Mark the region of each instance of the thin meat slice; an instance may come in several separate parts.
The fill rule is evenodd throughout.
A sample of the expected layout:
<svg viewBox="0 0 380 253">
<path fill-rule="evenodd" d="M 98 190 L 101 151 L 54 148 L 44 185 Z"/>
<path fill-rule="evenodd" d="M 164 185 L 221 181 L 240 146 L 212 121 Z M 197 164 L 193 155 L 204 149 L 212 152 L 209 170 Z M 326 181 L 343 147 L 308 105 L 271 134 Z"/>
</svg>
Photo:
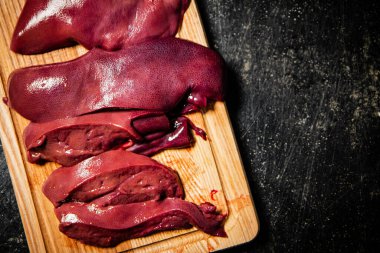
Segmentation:
<svg viewBox="0 0 380 253">
<path fill-rule="evenodd" d="M 27 0 L 14 31 L 10 49 L 18 53 L 29 54 L 41 53 L 79 43 L 89 49 L 97 47 L 107 50 L 116 50 L 131 44 L 138 43 L 155 38 L 174 36 L 177 32 L 185 12 L 189 5 L 189 0 L 93 0 Z"/>
<path fill-rule="evenodd" d="M 57 207 L 66 202 L 88 202 L 98 198 L 98 205 L 105 206 L 112 204 L 138 202 L 155 199 L 156 200 L 168 197 L 182 198 L 184 194 L 180 180 L 175 171 L 147 157 L 129 152 L 120 150 L 113 150 L 85 160 L 75 166 L 59 168 L 52 173 L 45 182 L 43 186 L 43 192 L 48 199 Z"/>
<path fill-rule="evenodd" d="M 89 157 L 99 154 L 108 150 L 117 148 L 123 145 L 133 146 L 137 143 L 141 144 L 146 142 L 149 143 L 156 139 L 160 139 L 168 133 L 172 131 L 169 120 L 164 113 L 150 111 L 115 111 L 111 112 L 105 112 L 86 115 L 72 118 L 62 119 L 41 123 L 30 123 L 25 130 L 23 135 L 26 148 L 28 161 L 32 163 L 41 163 L 45 161 L 53 161 L 65 166 L 71 166 Z M 164 146 L 156 147 L 157 151 L 170 147 L 170 142 Z"/>
<path fill-rule="evenodd" d="M 180 111 L 184 113 L 206 107 L 209 100 L 221 100 L 223 92 L 223 61 L 217 53 L 205 47 L 187 41 L 174 38 L 166 38 L 147 42 L 114 52 L 108 52 L 98 49 L 93 49 L 85 55 L 75 60 L 63 63 L 32 67 L 17 70 L 12 73 L 8 81 L 8 105 L 24 117 L 34 122 L 44 122 L 62 118 L 78 116 L 96 111 L 119 108 L 128 109 L 142 109 L 166 112 Z"/>
<path fill-rule="evenodd" d="M 124 204 L 105 207 L 100 207 L 92 203 L 87 204 L 81 203 L 70 203 L 62 205 L 55 210 L 56 215 L 60 222 L 59 228 L 61 232 L 71 238 L 79 240 L 84 243 L 96 246 L 105 247 L 110 247 L 115 246 L 125 240 L 145 236 L 160 231 L 187 228 L 194 226 L 211 235 L 216 236 L 227 237 L 223 227 L 223 223 L 226 216 L 218 213 L 215 206 L 209 203 L 205 203 L 198 206 L 192 203 L 177 198 L 168 198 L 161 201 L 155 201 L 155 200 L 138 203 Z"/>
</svg>

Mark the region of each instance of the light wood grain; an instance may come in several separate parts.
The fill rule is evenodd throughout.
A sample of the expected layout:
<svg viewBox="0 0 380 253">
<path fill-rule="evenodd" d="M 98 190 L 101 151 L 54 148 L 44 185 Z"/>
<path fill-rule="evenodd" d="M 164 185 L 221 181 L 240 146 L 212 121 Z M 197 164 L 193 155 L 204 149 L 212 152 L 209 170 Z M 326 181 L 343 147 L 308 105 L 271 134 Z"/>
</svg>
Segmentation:
<svg viewBox="0 0 380 253">
<path fill-rule="evenodd" d="M 26 153 L 21 141 L 22 131 L 29 122 L 2 104 L 0 106 L 1 116 L 0 125 L 0 134 L 3 145 L 30 251 L 37 252 L 117 252 L 125 251 L 142 252 L 207 252 L 226 248 L 252 240 L 258 232 L 258 222 L 256 213 L 229 119 L 227 110 L 223 102 L 217 102 L 214 106 L 201 113 L 196 113 L 189 116 L 196 125 L 206 130 L 209 140 L 205 141 L 197 136 L 195 147 L 178 150 L 169 150 L 156 155 L 155 159 L 177 170 L 182 180 L 186 193 L 186 199 L 199 204 L 208 201 L 216 205 L 221 212 L 229 214 L 225 227 L 229 238 L 223 238 L 213 237 L 195 229 L 171 231 L 159 233 L 146 237 L 127 241 L 114 248 L 102 249 L 85 245 L 68 238 L 58 231 L 58 222 L 54 215 L 53 205 L 42 195 L 41 186 L 51 172 L 58 167 L 55 163 L 49 163 L 43 166 L 32 165 L 26 162 Z M 12 32 L 25 0 L 0 0 L 0 32 L 2 36 L 0 43 L 0 50 L 3 56 L 0 63 L 1 71 L 1 97 L 6 95 L 6 81 L 10 73 L 15 69 L 22 67 L 71 60 L 85 53 L 85 49 L 80 46 L 55 51 L 46 54 L 31 56 L 20 55 L 12 53 L 9 49 Z M 203 45 L 207 46 L 207 41 L 195 2 L 194 0 L 185 16 L 183 24 L 178 37 L 190 40 Z M 210 196 L 211 190 L 219 190 L 213 201 Z"/>
</svg>

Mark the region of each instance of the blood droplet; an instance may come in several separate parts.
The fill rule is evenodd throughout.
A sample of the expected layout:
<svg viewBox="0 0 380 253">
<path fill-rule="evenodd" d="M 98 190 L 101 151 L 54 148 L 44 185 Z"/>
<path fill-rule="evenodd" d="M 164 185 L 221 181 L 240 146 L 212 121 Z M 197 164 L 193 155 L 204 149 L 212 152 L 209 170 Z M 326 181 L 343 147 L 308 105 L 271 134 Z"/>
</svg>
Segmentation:
<svg viewBox="0 0 380 253">
<path fill-rule="evenodd" d="M 210 194 L 211 199 L 214 201 L 216 200 L 214 197 L 214 196 L 218 191 L 219 190 L 215 190 L 215 189 L 211 191 Z"/>
</svg>

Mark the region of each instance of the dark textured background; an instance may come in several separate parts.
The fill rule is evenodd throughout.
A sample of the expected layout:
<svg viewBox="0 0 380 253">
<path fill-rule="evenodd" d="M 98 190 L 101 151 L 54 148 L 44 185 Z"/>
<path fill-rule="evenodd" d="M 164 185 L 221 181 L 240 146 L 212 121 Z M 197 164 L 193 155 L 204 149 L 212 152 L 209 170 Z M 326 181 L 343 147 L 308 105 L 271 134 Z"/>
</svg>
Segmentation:
<svg viewBox="0 0 380 253">
<path fill-rule="evenodd" d="M 380 176 L 380 29 L 379 0 L 368 3 L 361 1 L 289 1 L 244 0 L 238 1 L 198 0 L 211 46 L 222 54 L 231 70 L 227 102 L 259 215 L 261 226 L 259 236 L 251 243 L 236 248 L 227 252 L 379 252 Z M 0 252 L 25 252 L 27 248 L 5 161 L 1 155 L 0 192 Z"/>
</svg>

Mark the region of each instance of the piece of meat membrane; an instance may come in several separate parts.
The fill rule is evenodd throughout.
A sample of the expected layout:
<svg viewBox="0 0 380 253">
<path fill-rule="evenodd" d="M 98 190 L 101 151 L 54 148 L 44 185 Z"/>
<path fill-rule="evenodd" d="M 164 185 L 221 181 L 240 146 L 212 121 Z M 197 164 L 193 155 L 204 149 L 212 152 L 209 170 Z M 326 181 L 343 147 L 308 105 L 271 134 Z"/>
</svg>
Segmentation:
<svg viewBox="0 0 380 253">
<path fill-rule="evenodd" d="M 67 203 L 55 209 L 56 216 L 60 222 L 59 228 L 61 232 L 71 238 L 79 240 L 84 243 L 96 246 L 105 247 L 110 247 L 115 246 L 125 240 L 145 236 L 156 232 L 176 229 L 189 228 L 193 226 L 211 235 L 225 237 L 227 236 L 224 230 L 223 225 L 226 215 L 220 214 L 216 211 L 216 207 L 209 203 L 204 203 L 198 206 L 197 205 L 178 198 L 167 198 L 160 201 L 154 200 L 143 202 L 101 207 L 93 203 Z"/>
<path fill-rule="evenodd" d="M 53 161 L 65 166 L 70 166 L 92 156 L 97 155 L 108 150 L 118 148 L 132 148 L 135 146 L 142 147 L 139 149 L 134 148 L 134 153 L 142 153 L 146 155 L 152 155 L 164 149 L 171 148 L 177 148 L 190 146 L 192 141 L 192 136 L 188 129 L 182 129 L 177 125 L 172 126 L 165 114 L 151 111 L 114 111 L 89 114 L 72 118 L 62 119 L 41 123 L 30 123 L 25 129 L 23 135 L 24 143 L 27 150 L 27 158 L 30 163 L 43 163 L 47 161 Z M 179 130 L 184 130 L 179 134 L 175 135 Z"/>
<path fill-rule="evenodd" d="M 171 37 L 175 36 L 182 21 L 185 12 L 189 5 L 190 0 L 106 0 L 27 0 L 14 31 L 11 43 L 11 49 L 15 52 L 25 54 L 33 54 L 42 53 L 56 49 L 74 45 L 78 43 L 89 49 L 97 47 L 107 50 L 115 50 L 127 46 L 156 38 Z"/>
<path fill-rule="evenodd" d="M 167 197 L 183 198 L 184 194 L 183 189 L 177 173 L 168 167 L 163 165 L 148 157 L 121 150 L 112 150 L 87 159 L 71 167 L 61 167 L 53 171 L 43 185 L 43 192 L 48 199 L 57 207 L 66 202 L 85 202 L 96 201 L 97 205 L 102 206 L 115 205 L 120 203 L 125 204 L 135 202 L 140 202 L 150 200 L 158 200 Z"/>
<path fill-rule="evenodd" d="M 36 66 L 15 70 L 8 79 L 8 98 L 4 99 L 8 105 L 24 117 L 34 122 L 44 122 L 57 119 L 77 116 L 101 110 L 120 109 L 139 109 L 160 111 L 168 113 L 175 111 L 186 113 L 207 106 L 209 100 L 221 100 L 223 96 L 223 60 L 217 53 L 207 48 L 188 41 L 174 38 L 165 38 L 142 43 L 119 51 L 109 52 L 98 49 L 94 49 L 83 56 L 72 61 L 41 66 Z"/>
<path fill-rule="evenodd" d="M 157 153 L 162 150 L 170 148 L 176 148 L 189 147 L 193 141 L 193 137 L 190 133 L 190 129 L 194 129 L 197 135 L 200 135 L 205 140 L 206 133 L 202 129 L 195 127 L 189 119 L 183 116 L 176 118 L 174 125 L 174 131 L 171 132 L 163 136 L 153 140 L 149 142 L 144 142 L 136 143 L 126 149 L 127 150 L 136 153 L 144 155 L 150 156 Z"/>
</svg>

